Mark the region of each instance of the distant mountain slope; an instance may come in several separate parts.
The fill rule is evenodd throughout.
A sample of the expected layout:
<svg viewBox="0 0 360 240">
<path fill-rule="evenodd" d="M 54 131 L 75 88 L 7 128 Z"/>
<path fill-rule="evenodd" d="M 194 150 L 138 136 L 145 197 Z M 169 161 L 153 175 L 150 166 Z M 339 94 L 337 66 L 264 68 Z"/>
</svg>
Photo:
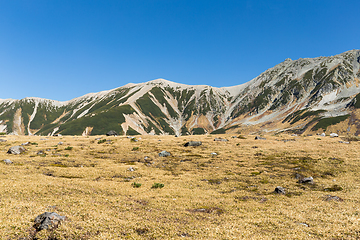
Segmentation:
<svg viewBox="0 0 360 240">
<path fill-rule="evenodd" d="M 0 131 L 15 134 L 30 134 L 47 135 L 52 134 L 91 135 L 104 134 L 110 130 L 115 130 L 122 134 L 176 134 L 176 135 L 231 131 L 282 131 L 286 130 L 300 133 L 327 130 L 334 130 L 342 132 L 360 133 L 359 115 L 357 110 L 360 106 L 360 50 L 353 50 L 335 56 L 293 60 L 288 59 L 263 73 L 251 81 L 239 86 L 218 88 L 207 86 L 194 86 L 179 84 L 162 79 L 138 84 L 129 84 L 116 89 L 90 94 L 65 102 L 36 98 L 27 98 L 20 100 L 0 100 Z"/>
</svg>

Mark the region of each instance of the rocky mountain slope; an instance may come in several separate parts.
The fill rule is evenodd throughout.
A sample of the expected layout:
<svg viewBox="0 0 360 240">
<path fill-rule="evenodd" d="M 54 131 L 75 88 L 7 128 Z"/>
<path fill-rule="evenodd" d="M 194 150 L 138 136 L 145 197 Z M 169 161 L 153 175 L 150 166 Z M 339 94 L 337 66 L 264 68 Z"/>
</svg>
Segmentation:
<svg viewBox="0 0 360 240">
<path fill-rule="evenodd" d="M 360 101 L 360 50 L 353 50 L 335 56 L 293 60 L 287 59 L 249 82 L 238 86 L 218 88 L 207 86 L 193 86 L 176 83 L 161 79 L 139 84 L 129 84 L 112 90 L 89 94 L 64 102 L 35 98 L 27 98 L 19 100 L 6 99 L 0 101 L 0 132 L 22 135 L 51 135 L 55 134 L 88 135 L 104 134 L 111 129 L 123 134 L 171 134 L 182 135 L 186 134 L 219 133 L 227 131 L 289 131 L 298 132 L 331 131 L 360 133 L 359 115 Z"/>
</svg>

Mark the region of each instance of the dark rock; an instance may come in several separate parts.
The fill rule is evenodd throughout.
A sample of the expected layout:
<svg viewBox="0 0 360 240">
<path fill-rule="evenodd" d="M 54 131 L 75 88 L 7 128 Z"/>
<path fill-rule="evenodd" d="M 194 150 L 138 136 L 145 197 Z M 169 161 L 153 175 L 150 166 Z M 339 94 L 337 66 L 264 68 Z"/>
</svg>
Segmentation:
<svg viewBox="0 0 360 240">
<path fill-rule="evenodd" d="M 35 218 L 33 227 L 37 230 L 35 231 L 40 231 L 44 229 L 49 230 L 57 228 L 60 224 L 61 221 L 65 220 L 66 217 L 65 216 L 61 216 L 58 214 L 54 212 L 46 212 L 40 215 L 39 215 Z"/>
<path fill-rule="evenodd" d="M 110 136 L 117 136 L 118 134 L 116 131 L 112 130 L 110 131 L 105 135 Z"/>
<path fill-rule="evenodd" d="M 308 177 L 306 178 L 301 179 L 300 178 L 299 183 L 306 184 L 313 184 L 313 177 Z"/>
<path fill-rule="evenodd" d="M 215 137 L 214 141 L 222 141 L 227 142 L 228 140 L 229 139 L 216 138 Z"/>
<path fill-rule="evenodd" d="M 15 147 L 11 147 L 8 151 L 7 153 L 10 154 L 20 154 L 26 151 L 26 149 L 22 146 L 13 146 Z"/>
<path fill-rule="evenodd" d="M 267 139 L 259 136 L 257 136 L 256 135 L 255 140 L 265 140 Z"/>
<path fill-rule="evenodd" d="M 12 164 L 14 162 L 10 161 L 12 160 L 6 159 L 2 161 L 7 164 Z"/>
<path fill-rule="evenodd" d="M 159 157 L 166 157 L 172 155 L 170 153 L 166 151 L 163 151 L 159 153 Z"/>
<path fill-rule="evenodd" d="M 202 142 L 200 141 L 190 141 L 184 144 L 185 147 L 190 146 L 198 146 L 202 145 Z"/>
<path fill-rule="evenodd" d="M 282 194 L 286 194 L 285 189 L 283 187 L 277 186 L 274 191 L 275 193 Z"/>
</svg>

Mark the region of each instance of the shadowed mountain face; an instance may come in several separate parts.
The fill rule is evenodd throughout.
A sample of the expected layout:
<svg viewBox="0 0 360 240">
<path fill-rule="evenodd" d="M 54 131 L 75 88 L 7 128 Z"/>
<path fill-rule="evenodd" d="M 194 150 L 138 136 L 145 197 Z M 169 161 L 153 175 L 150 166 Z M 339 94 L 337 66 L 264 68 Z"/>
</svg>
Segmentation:
<svg viewBox="0 0 360 240">
<path fill-rule="evenodd" d="M 4 132 L 22 135 L 47 135 L 52 134 L 75 135 L 93 135 L 104 134 L 110 130 L 114 130 L 121 134 L 173 134 L 177 135 L 232 131 L 287 131 L 300 132 L 329 131 L 348 132 L 358 134 L 360 99 L 360 50 L 353 50 L 335 56 L 293 60 L 288 59 L 263 73 L 256 78 L 245 84 L 232 87 L 217 88 L 208 86 L 194 86 L 179 84 L 162 79 L 138 84 L 129 84 L 113 90 L 90 94 L 65 102 L 61 102 L 37 98 L 27 98 L 20 100 L 0 100 L 0 132 Z"/>
</svg>

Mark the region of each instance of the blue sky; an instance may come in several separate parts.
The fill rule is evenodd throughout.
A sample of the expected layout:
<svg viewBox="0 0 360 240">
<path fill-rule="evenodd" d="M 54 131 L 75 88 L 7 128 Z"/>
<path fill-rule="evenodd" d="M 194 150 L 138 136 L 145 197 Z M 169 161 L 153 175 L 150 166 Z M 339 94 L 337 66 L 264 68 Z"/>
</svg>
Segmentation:
<svg viewBox="0 0 360 240">
<path fill-rule="evenodd" d="M 353 49 L 359 49 L 360 39 L 359 13 L 360 1 L 356 0 L 342 1 L 326 0 L 260 0 L 256 1 L 210 0 L 62 0 L 0 0 L 0 99 L 11 98 L 40 97 L 63 101 L 78 97 L 90 92 L 97 92 L 122 86 L 130 82 L 138 83 L 160 78 L 180 83 L 196 85 L 203 84 L 217 87 L 238 85 L 249 81 L 263 72 L 288 58 L 293 59 L 335 55 Z"/>
</svg>

